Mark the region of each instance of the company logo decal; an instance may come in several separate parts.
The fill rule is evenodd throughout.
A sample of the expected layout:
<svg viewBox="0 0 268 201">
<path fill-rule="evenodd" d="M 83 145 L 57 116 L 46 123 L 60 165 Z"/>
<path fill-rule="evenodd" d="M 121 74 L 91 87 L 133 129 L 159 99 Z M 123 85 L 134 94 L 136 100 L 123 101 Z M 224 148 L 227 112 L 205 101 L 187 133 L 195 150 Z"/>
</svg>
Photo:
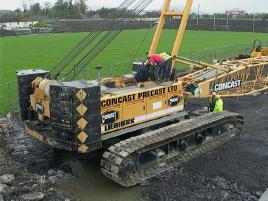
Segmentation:
<svg viewBox="0 0 268 201">
<path fill-rule="evenodd" d="M 108 111 L 110 112 L 105 112 L 102 116 L 102 124 L 110 124 L 115 122 L 119 117 L 119 115 L 117 111 Z"/>
<path fill-rule="evenodd" d="M 111 123 L 107 125 L 105 125 L 105 131 L 109 131 L 108 130 L 119 128 L 122 127 L 132 124 L 136 123 L 135 122 L 135 118 L 131 118 L 133 119 L 124 120 L 120 122 Z"/>
<path fill-rule="evenodd" d="M 232 81 L 221 83 L 214 84 L 214 88 L 213 86 L 215 92 L 220 91 L 231 89 L 240 87 L 241 85 L 241 80 L 234 80 Z"/>
<path fill-rule="evenodd" d="M 178 96 L 173 96 L 175 97 L 171 97 L 168 101 L 168 103 L 170 106 L 174 106 L 178 105 L 179 101 L 180 103 L 180 97 Z"/>
</svg>

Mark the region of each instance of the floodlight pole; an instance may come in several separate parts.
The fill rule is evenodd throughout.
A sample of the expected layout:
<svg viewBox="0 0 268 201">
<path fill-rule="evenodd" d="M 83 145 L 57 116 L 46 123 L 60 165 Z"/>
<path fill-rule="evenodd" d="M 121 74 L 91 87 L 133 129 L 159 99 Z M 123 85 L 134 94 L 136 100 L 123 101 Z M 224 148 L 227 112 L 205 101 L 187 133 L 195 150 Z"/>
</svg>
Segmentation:
<svg viewBox="0 0 268 201">
<path fill-rule="evenodd" d="M 253 34 L 255 31 L 255 13 L 253 16 Z"/>
<path fill-rule="evenodd" d="M 254 8 L 253 21 L 253 34 L 255 31 L 255 24 L 256 10 L 256 0 L 254 3 Z"/>
<path fill-rule="evenodd" d="M 198 8 L 197 21 L 197 29 L 199 29 L 199 24 L 200 10 L 200 4 L 198 4 Z"/>
<path fill-rule="evenodd" d="M 214 13 L 214 32 L 216 29 L 216 13 Z"/>
<path fill-rule="evenodd" d="M 230 30 L 229 29 L 229 13 L 227 11 L 226 20 L 226 31 Z"/>
</svg>

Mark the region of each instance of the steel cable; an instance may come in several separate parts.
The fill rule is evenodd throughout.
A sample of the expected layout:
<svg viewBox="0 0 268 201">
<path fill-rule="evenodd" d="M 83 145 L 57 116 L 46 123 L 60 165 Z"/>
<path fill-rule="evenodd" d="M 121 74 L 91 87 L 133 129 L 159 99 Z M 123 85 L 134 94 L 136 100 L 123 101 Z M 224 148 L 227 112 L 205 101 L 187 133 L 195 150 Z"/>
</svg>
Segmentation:
<svg viewBox="0 0 268 201">
<path fill-rule="evenodd" d="M 51 79 L 55 79 L 60 72 L 72 61 L 73 61 L 75 57 L 76 57 L 91 43 L 101 34 L 101 29 L 106 26 L 105 25 L 109 23 L 111 21 L 107 21 L 100 24 L 99 25 L 97 29 L 97 32 L 92 32 L 90 33 L 77 44 L 64 58 L 53 67 L 51 71 L 47 76 L 48 77 Z M 120 5 L 116 10 L 116 11 L 112 13 L 112 14 L 116 16 L 120 13 L 122 9 L 126 9 L 134 3 L 136 1 L 130 0 L 125 0 L 124 2 L 120 4 Z"/>
<path fill-rule="evenodd" d="M 73 78 L 82 71 L 85 66 L 92 60 L 117 36 L 121 31 L 114 31 L 106 34 L 98 43 L 95 47 L 96 48 L 91 49 L 91 51 L 82 59 L 78 63 L 73 70 L 69 71 L 64 80 L 70 79 L 70 78 L 72 74 L 74 75 Z M 148 4 L 147 2 L 151 3 L 149 2 L 151 1 L 144 1 L 146 2 L 139 1 L 135 7 L 132 11 L 133 13 L 134 11 L 138 13 L 142 11 Z"/>
<path fill-rule="evenodd" d="M 111 31 L 106 34 L 87 54 L 65 75 L 61 80 L 68 81 L 75 78 L 97 55 L 121 32 L 121 30 L 117 30 L 119 31 Z M 135 13 L 133 14 L 137 15 L 145 9 L 152 1 L 153 0 L 149 0 L 143 1 L 145 0 L 139 0 L 132 9 L 130 13 Z M 119 26 L 119 23 L 117 23 L 116 26 Z M 123 16 L 126 17 L 128 16 Z M 132 20 L 135 18 L 131 19 Z"/>
<path fill-rule="evenodd" d="M 94 41 L 97 36 L 101 34 L 101 31 L 97 31 L 99 32 L 95 32 L 91 33 L 82 40 L 75 48 L 71 50 L 57 66 L 56 68 L 52 68 L 54 69 L 49 76 L 53 79 L 55 79 L 60 72 L 72 61 L 74 60 L 74 58 L 78 56 L 90 43 Z M 117 9 L 117 12 L 114 12 L 115 15 L 120 12 L 120 9 L 129 7 L 133 2 L 132 0 L 127 0 L 119 6 L 119 9 Z M 100 25 L 99 26 L 97 30 L 100 29 L 105 26 L 108 22 L 107 23 L 103 23 Z"/>
</svg>

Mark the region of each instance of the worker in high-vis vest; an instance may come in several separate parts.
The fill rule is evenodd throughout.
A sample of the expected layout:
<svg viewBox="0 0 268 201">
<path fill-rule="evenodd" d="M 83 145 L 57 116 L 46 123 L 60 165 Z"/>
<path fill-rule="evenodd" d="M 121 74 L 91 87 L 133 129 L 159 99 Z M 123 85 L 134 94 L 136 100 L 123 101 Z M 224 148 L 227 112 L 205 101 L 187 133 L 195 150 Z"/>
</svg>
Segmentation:
<svg viewBox="0 0 268 201">
<path fill-rule="evenodd" d="M 209 112 L 213 112 L 215 107 L 216 101 L 216 94 L 217 96 L 216 92 L 213 92 L 208 101 L 208 108 Z"/>
<path fill-rule="evenodd" d="M 161 53 L 160 56 L 164 59 L 163 74 L 163 79 L 164 81 L 168 81 L 170 76 L 171 67 L 172 63 L 172 56 L 169 54 L 165 52 Z"/>
<path fill-rule="evenodd" d="M 223 101 L 219 95 L 216 95 L 216 99 L 215 103 L 214 112 L 222 112 L 223 110 L 224 105 Z"/>
</svg>

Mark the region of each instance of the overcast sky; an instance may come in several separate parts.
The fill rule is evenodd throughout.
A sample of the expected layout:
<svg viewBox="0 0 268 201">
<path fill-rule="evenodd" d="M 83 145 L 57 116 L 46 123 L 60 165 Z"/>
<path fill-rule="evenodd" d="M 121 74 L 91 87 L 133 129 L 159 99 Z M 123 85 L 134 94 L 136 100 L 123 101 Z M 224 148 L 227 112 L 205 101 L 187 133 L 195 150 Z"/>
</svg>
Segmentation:
<svg viewBox="0 0 268 201">
<path fill-rule="evenodd" d="M 200 12 L 211 12 L 209 13 L 218 12 L 223 12 L 228 9 L 238 8 L 245 11 L 253 13 L 256 8 L 256 12 L 268 13 L 268 0 L 194 0 L 194 5 L 193 3 L 192 11 L 196 12 L 199 4 L 200 4 Z M 4 0 L 0 0 L 0 10 L 8 9 L 13 10 L 17 8 L 22 7 L 22 1 L 29 2 L 35 2 L 33 3 L 39 2 L 42 6 L 42 3 L 47 2 L 53 3 L 57 0 Z M 88 0 L 88 6 L 94 9 L 102 7 L 115 7 L 119 5 L 123 0 Z M 153 3 L 146 9 L 152 10 L 160 8 L 164 0 L 154 0 Z M 180 1 L 174 0 L 172 5 L 178 7 L 182 7 L 184 0 Z"/>
</svg>

